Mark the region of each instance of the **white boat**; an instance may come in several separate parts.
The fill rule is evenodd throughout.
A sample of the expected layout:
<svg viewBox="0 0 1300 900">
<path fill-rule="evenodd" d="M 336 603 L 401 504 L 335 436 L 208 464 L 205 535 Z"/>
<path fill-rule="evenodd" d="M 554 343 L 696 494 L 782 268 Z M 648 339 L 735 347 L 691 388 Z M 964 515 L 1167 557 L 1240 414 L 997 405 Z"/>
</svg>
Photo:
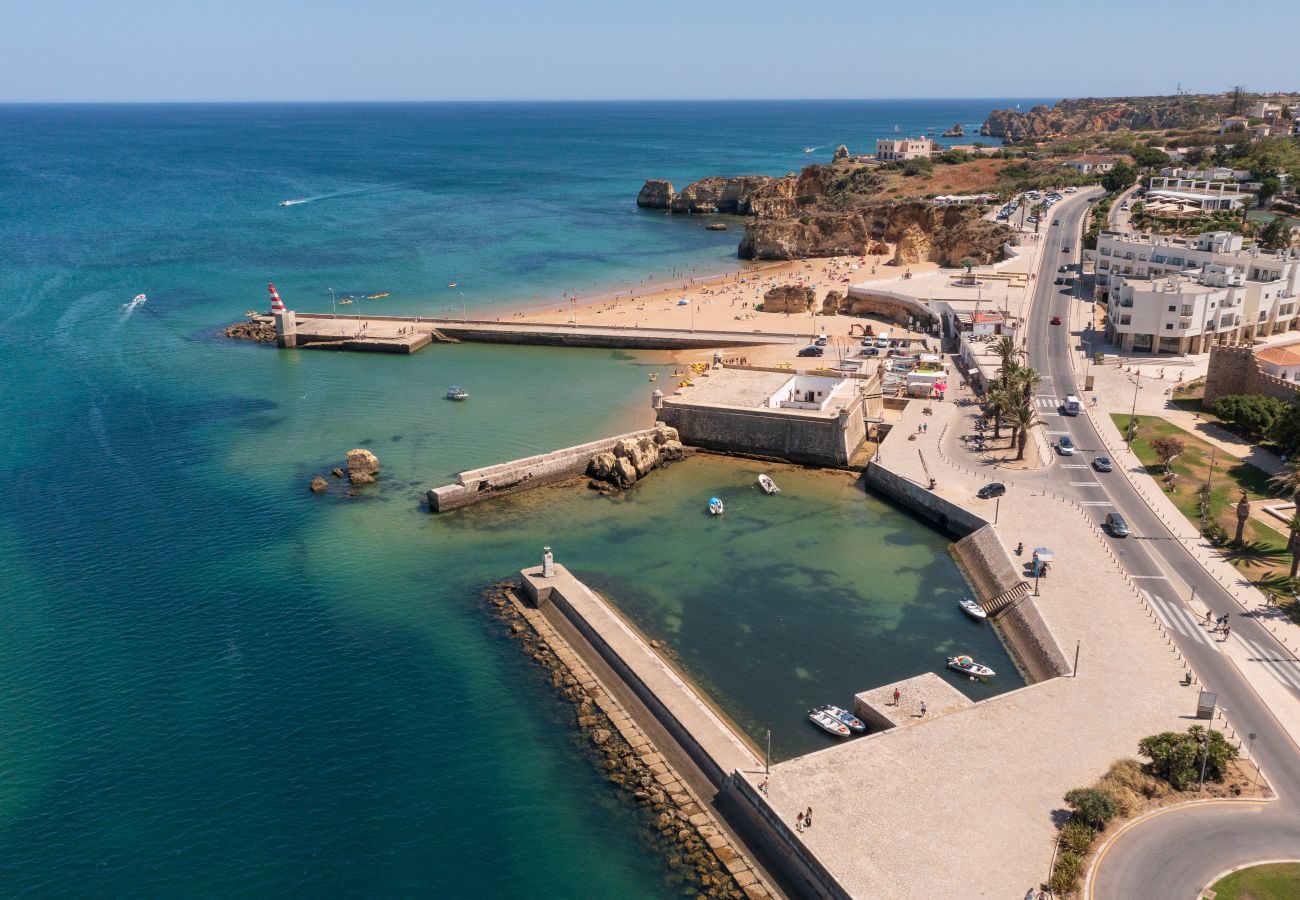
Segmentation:
<svg viewBox="0 0 1300 900">
<path fill-rule="evenodd" d="M 836 719 L 826 711 L 814 709 L 809 712 L 809 720 L 815 725 L 830 734 L 837 737 L 848 737 L 851 733 L 849 727 Z"/>
<path fill-rule="evenodd" d="M 122 305 L 122 308 L 127 309 L 133 309 L 147 302 L 147 298 L 145 294 L 142 293 L 137 295 L 130 301 Z"/>
<path fill-rule="evenodd" d="M 979 620 L 983 620 L 987 618 L 987 614 L 977 602 L 968 597 L 964 597 L 959 601 L 959 605 L 963 611 L 972 617 Z"/>
<path fill-rule="evenodd" d="M 724 512 L 724 505 L 720 498 L 714 497 L 709 500 L 708 508 L 710 513 L 715 516 L 721 516 Z"/>
<path fill-rule="evenodd" d="M 866 725 L 862 720 L 845 710 L 833 705 L 826 705 L 814 711 L 825 712 L 840 723 L 846 726 L 854 733 L 865 733 L 867 729 Z"/>
<path fill-rule="evenodd" d="M 468 399 L 469 395 L 468 391 L 462 387 L 458 386 L 453 386 L 447 390 L 446 398 L 451 400 L 460 401 Z"/>
<path fill-rule="evenodd" d="M 814 152 L 815 148 L 806 146 L 802 148 L 802 153 L 808 154 Z"/>
<path fill-rule="evenodd" d="M 972 676 L 985 678 L 994 676 L 995 672 L 989 667 L 975 662 L 971 657 L 964 655 L 949 657 L 947 661 L 948 668 Z"/>
<path fill-rule="evenodd" d="M 766 474 L 760 474 L 758 477 L 758 482 L 763 491 L 769 495 L 779 493 L 780 489 L 770 477 Z"/>
</svg>

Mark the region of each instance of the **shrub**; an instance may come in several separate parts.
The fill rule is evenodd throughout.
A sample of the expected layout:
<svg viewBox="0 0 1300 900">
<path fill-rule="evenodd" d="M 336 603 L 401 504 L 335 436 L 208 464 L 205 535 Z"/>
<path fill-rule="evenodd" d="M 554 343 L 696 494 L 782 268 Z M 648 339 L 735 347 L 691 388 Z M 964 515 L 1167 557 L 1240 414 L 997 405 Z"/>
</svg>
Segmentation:
<svg viewBox="0 0 1300 900">
<path fill-rule="evenodd" d="M 1062 852 L 1058 857 L 1049 883 L 1053 891 L 1060 896 L 1065 896 L 1075 889 L 1084 868 L 1083 856 L 1069 852 Z"/>
<path fill-rule="evenodd" d="M 1166 780 L 1177 790 L 1185 790 L 1198 782 L 1201 764 L 1204 759 L 1206 778 L 1217 782 L 1224 782 L 1228 763 L 1239 755 L 1237 748 L 1228 742 L 1218 730 L 1207 731 L 1201 725 L 1190 726 L 1186 733 L 1166 732 L 1144 738 L 1138 744 L 1139 753 L 1152 759 L 1152 773 Z"/>
<path fill-rule="evenodd" d="M 1061 829 L 1060 842 L 1063 851 L 1082 856 L 1086 855 L 1097 835 L 1096 831 L 1082 822 L 1076 821 L 1070 821 Z"/>
<path fill-rule="evenodd" d="M 1122 788 L 1148 799 L 1164 796 L 1170 792 L 1168 784 L 1147 772 L 1137 760 L 1128 759 L 1116 762 L 1101 780 L 1101 785 L 1106 789 Z"/>
<path fill-rule="evenodd" d="M 1090 787 L 1073 789 L 1065 794 L 1064 799 L 1083 823 L 1096 830 L 1102 830 L 1108 822 L 1115 817 L 1117 811 L 1114 802 L 1110 796 L 1100 789 Z"/>
</svg>

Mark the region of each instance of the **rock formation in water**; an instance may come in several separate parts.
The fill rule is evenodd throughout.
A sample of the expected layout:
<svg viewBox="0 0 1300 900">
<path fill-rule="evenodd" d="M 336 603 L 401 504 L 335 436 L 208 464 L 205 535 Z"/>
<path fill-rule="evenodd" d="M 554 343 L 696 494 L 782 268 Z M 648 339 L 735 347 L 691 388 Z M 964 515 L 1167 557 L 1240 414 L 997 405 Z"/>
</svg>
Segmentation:
<svg viewBox="0 0 1300 900">
<path fill-rule="evenodd" d="M 636 201 L 638 207 L 654 209 L 668 209 L 675 195 L 674 187 L 671 181 L 660 179 L 648 179 L 640 191 Z"/>
<path fill-rule="evenodd" d="M 849 152 L 846 145 L 841 144 L 836 149 L 832 157 L 832 162 L 837 162 L 843 160 L 847 160 L 849 157 Z"/>
<path fill-rule="evenodd" d="M 380 464 L 375 454 L 364 448 L 349 450 L 347 457 L 347 469 L 349 480 L 354 484 L 365 484 L 374 482 L 380 470 Z"/>
<path fill-rule="evenodd" d="M 750 200 L 754 192 L 776 180 L 769 176 L 739 176 L 735 177 L 710 177 L 693 182 L 672 198 L 669 207 L 674 213 L 717 213 L 747 215 L 753 214 Z"/>
<path fill-rule="evenodd" d="M 639 480 L 666 462 L 678 460 L 685 456 L 686 450 L 674 428 L 660 426 L 654 434 L 634 441 L 625 439 L 617 442 L 611 450 L 594 456 L 588 463 L 587 474 L 592 480 L 594 486 L 607 485 L 622 489 L 630 488 Z"/>
<path fill-rule="evenodd" d="M 788 284 L 775 286 L 766 291 L 763 297 L 762 311 L 772 313 L 806 313 L 811 309 L 815 301 L 815 292 L 813 287 L 795 284 Z"/>
<path fill-rule="evenodd" d="M 234 323 L 227 328 L 225 333 L 228 338 L 267 343 L 274 343 L 276 339 L 275 326 L 269 322 L 253 320 Z"/>
<path fill-rule="evenodd" d="M 1065 99 L 1052 106 L 1038 105 L 1026 112 L 1012 109 L 994 109 L 980 130 L 981 135 L 1001 137 L 1011 141 L 1040 140 L 1058 136 L 1101 133 L 1123 130 L 1157 130 L 1215 125 L 1231 111 L 1232 99 L 1229 95 L 1179 95 L 1175 96 Z"/>
<path fill-rule="evenodd" d="M 328 488 L 328 483 L 325 478 L 318 474 L 314 476 L 310 481 L 309 486 L 310 491 L 314 493 L 325 492 Z"/>
<path fill-rule="evenodd" d="M 952 127 L 942 133 L 942 137 L 959 137 L 965 135 L 964 126 L 960 123 L 954 123 Z"/>
</svg>

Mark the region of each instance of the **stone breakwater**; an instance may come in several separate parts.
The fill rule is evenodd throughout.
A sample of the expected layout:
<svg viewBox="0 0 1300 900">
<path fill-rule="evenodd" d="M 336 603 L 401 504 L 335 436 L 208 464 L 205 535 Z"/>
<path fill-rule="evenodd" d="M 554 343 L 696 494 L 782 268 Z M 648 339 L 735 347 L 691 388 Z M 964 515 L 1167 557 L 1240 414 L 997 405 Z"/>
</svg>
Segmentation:
<svg viewBox="0 0 1300 900">
<path fill-rule="evenodd" d="M 698 897 L 736 900 L 774 896 L 757 871 L 734 846 L 711 813 L 619 703 L 539 610 L 531 609 L 518 599 L 518 583 L 506 581 L 491 586 L 484 595 L 491 610 L 534 663 L 550 672 L 550 685 L 574 707 L 574 725 L 588 740 L 596 763 L 605 771 L 607 782 L 622 789 L 642 808 L 651 842 L 668 857 L 673 885 Z"/>
</svg>

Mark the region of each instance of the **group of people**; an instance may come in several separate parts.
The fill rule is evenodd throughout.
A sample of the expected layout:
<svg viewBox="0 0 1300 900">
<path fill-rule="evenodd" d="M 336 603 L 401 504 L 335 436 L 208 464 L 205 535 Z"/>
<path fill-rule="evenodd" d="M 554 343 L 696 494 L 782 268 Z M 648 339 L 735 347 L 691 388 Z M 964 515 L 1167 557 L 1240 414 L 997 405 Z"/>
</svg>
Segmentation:
<svg viewBox="0 0 1300 900">
<path fill-rule="evenodd" d="M 1221 616 L 1214 619 L 1214 626 L 1211 630 L 1211 633 L 1221 632 L 1225 641 L 1230 634 L 1231 626 L 1229 623 L 1229 614 L 1226 613 Z M 1212 616 L 1212 611 L 1207 610 L 1204 623 L 1209 624 Z"/>
<path fill-rule="evenodd" d="M 811 828 L 813 811 L 811 805 L 806 812 L 799 812 L 796 818 L 796 831 L 801 832 L 807 828 Z"/>
</svg>

